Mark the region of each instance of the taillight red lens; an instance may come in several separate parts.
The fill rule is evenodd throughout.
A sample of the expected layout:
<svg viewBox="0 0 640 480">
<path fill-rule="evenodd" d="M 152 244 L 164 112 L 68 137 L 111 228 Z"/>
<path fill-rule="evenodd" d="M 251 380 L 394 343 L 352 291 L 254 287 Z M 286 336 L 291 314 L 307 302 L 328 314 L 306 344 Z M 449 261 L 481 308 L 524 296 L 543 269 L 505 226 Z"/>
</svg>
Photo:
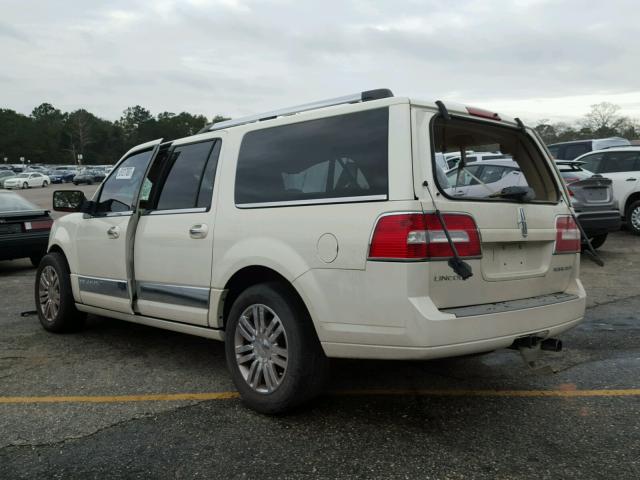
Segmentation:
<svg viewBox="0 0 640 480">
<path fill-rule="evenodd" d="M 501 121 L 501 119 L 498 113 L 489 111 L 480 108 L 468 106 L 466 108 L 468 113 L 471 115 L 494 120 Z"/>
<path fill-rule="evenodd" d="M 24 225 L 25 231 L 44 230 L 50 230 L 52 226 L 53 222 L 52 220 L 39 220 L 37 221 L 25 222 Z"/>
<path fill-rule="evenodd" d="M 572 253 L 576 253 L 580 252 L 581 246 L 581 237 L 580 232 L 576 223 L 572 217 L 567 215 L 568 216 L 559 216 L 556 220 L 556 240 L 554 253 L 559 254 Z"/>
<path fill-rule="evenodd" d="M 379 218 L 373 233 L 369 254 L 369 259 L 400 259 L 413 260 L 442 259 L 451 258 L 453 254 L 439 220 L 435 214 L 404 213 L 386 215 Z M 480 236 L 475 222 L 471 216 L 463 214 L 455 214 L 443 213 L 445 223 L 461 257 L 480 257 L 481 251 Z"/>
<path fill-rule="evenodd" d="M 427 255 L 425 215 L 416 213 L 408 213 L 406 214 L 392 214 L 383 216 L 378 219 L 370 245 L 369 257 L 377 259 L 424 259 Z"/>
<path fill-rule="evenodd" d="M 453 241 L 460 257 L 479 257 L 481 254 L 481 247 L 480 236 L 475 221 L 470 215 L 460 214 L 444 213 L 443 216 L 446 226 Z M 425 214 L 427 224 L 428 238 L 428 256 L 431 258 L 449 258 L 453 256 L 452 250 L 448 242 L 440 221 L 435 213 Z"/>
</svg>

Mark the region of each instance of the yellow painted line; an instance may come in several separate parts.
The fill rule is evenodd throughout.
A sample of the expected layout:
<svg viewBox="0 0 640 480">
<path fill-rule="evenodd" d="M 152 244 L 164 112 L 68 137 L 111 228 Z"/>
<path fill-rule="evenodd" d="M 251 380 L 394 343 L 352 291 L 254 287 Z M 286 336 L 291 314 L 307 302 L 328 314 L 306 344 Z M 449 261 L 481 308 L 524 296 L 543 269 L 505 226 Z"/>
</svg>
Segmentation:
<svg viewBox="0 0 640 480">
<path fill-rule="evenodd" d="M 589 397 L 627 397 L 640 396 L 640 389 L 613 389 L 571 390 L 564 389 L 542 390 L 493 390 L 423 389 L 362 389 L 358 390 L 344 390 L 331 392 L 330 395 L 339 396 L 414 396 L 437 397 L 496 397 L 519 398 L 547 398 L 551 397 L 562 398 Z M 0 397 L 0 404 L 28 404 L 51 403 L 106 403 L 200 401 L 227 400 L 239 398 L 239 393 L 232 391 L 222 392 L 159 394 L 92 396 L 88 395 L 62 396 L 8 396 Z"/>
</svg>

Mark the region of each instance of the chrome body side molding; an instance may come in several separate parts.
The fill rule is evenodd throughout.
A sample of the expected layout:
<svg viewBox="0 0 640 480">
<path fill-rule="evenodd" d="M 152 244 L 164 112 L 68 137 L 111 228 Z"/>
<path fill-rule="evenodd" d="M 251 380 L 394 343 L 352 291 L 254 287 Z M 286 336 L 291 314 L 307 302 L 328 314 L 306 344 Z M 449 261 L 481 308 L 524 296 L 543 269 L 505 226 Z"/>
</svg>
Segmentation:
<svg viewBox="0 0 640 480">
<path fill-rule="evenodd" d="M 209 307 L 210 289 L 208 288 L 184 286 L 147 282 L 137 282 L 137 299 L 163 303 L 206 309 Z"/>
<path fill-rule="evenodd" d="M 78 280 L 79 290 L 82 292 L 92 293 L 121 298 L 128 298 L 129 296 L 127 281 L 123 280 L 118 280 L 78 275 Z"/>
<path fill-rule="evenodd" d="M 145 325 L 206 338 L 223 341 L 225 331 L 176 322 L 138 315 L 134 315 L 76 303 L 75 306 L 79 310 L 87 313 Z"/>
</svg>

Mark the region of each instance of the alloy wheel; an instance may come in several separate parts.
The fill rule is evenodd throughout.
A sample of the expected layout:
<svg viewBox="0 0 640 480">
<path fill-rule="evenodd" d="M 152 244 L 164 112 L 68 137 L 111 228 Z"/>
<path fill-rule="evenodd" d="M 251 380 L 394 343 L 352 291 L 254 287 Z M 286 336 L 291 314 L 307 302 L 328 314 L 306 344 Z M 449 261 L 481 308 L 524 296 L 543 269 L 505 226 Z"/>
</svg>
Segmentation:
<svg viewBox="0 0 640 480">
<path fill-rule="evenodd" d="M 630 221 L 632 226 L 636 231 L 640 231 L 640 206 L 636 206 L 631 212 L 630 217 Z"/>
<path fill-rule="evenodd" d="M 254 304 L 245 309 L 236 325 L 234 336 L 234 344 L 236 363 L 243 378 L 254 391 L 266 394 L 272 393 L 280 386 L 287 372 L 288 356 L 288 346 L 286 333 L 283 325 L 277 314 L 268 306 L 261 304 Z"/>
<path fill-rule="evenodd" d="M 58 275 L 53 267 L 48 265 L 43 268 L 40 276 L 38 293 L 39 295 L 40 309 L 44 318 L 49 322 L 53 322 L 56 318 L 60 309 L 60 284 Z"/>
</svg>

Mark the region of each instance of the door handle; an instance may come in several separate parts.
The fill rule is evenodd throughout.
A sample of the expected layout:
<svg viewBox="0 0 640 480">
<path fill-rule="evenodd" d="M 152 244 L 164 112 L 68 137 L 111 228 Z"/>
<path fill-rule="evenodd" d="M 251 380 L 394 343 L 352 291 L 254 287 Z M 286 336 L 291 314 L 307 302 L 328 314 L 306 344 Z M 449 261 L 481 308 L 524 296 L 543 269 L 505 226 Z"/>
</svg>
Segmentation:
<svg viewBox="0 0 640 480">
<path fill-rule="evenodd" d="M 194 239 L 202 239 L 206 237 L 208 232 L 208 226 L 205 224 L 198 224 L 191 226 L 189 230 L 190 237 Z"/>
<path fill-rule="evenodd" d="M 627 178 L 626 181 L 635 181 L 638 179 L 634 178 Z"/>
<path fill-rule="evenodd" d="M 112 239 L 116 239 L 119 238 L 120 234 L 120 228 L 116 226 L 111 226 L 107 231 L 107 236 Z"/>
</svg>

